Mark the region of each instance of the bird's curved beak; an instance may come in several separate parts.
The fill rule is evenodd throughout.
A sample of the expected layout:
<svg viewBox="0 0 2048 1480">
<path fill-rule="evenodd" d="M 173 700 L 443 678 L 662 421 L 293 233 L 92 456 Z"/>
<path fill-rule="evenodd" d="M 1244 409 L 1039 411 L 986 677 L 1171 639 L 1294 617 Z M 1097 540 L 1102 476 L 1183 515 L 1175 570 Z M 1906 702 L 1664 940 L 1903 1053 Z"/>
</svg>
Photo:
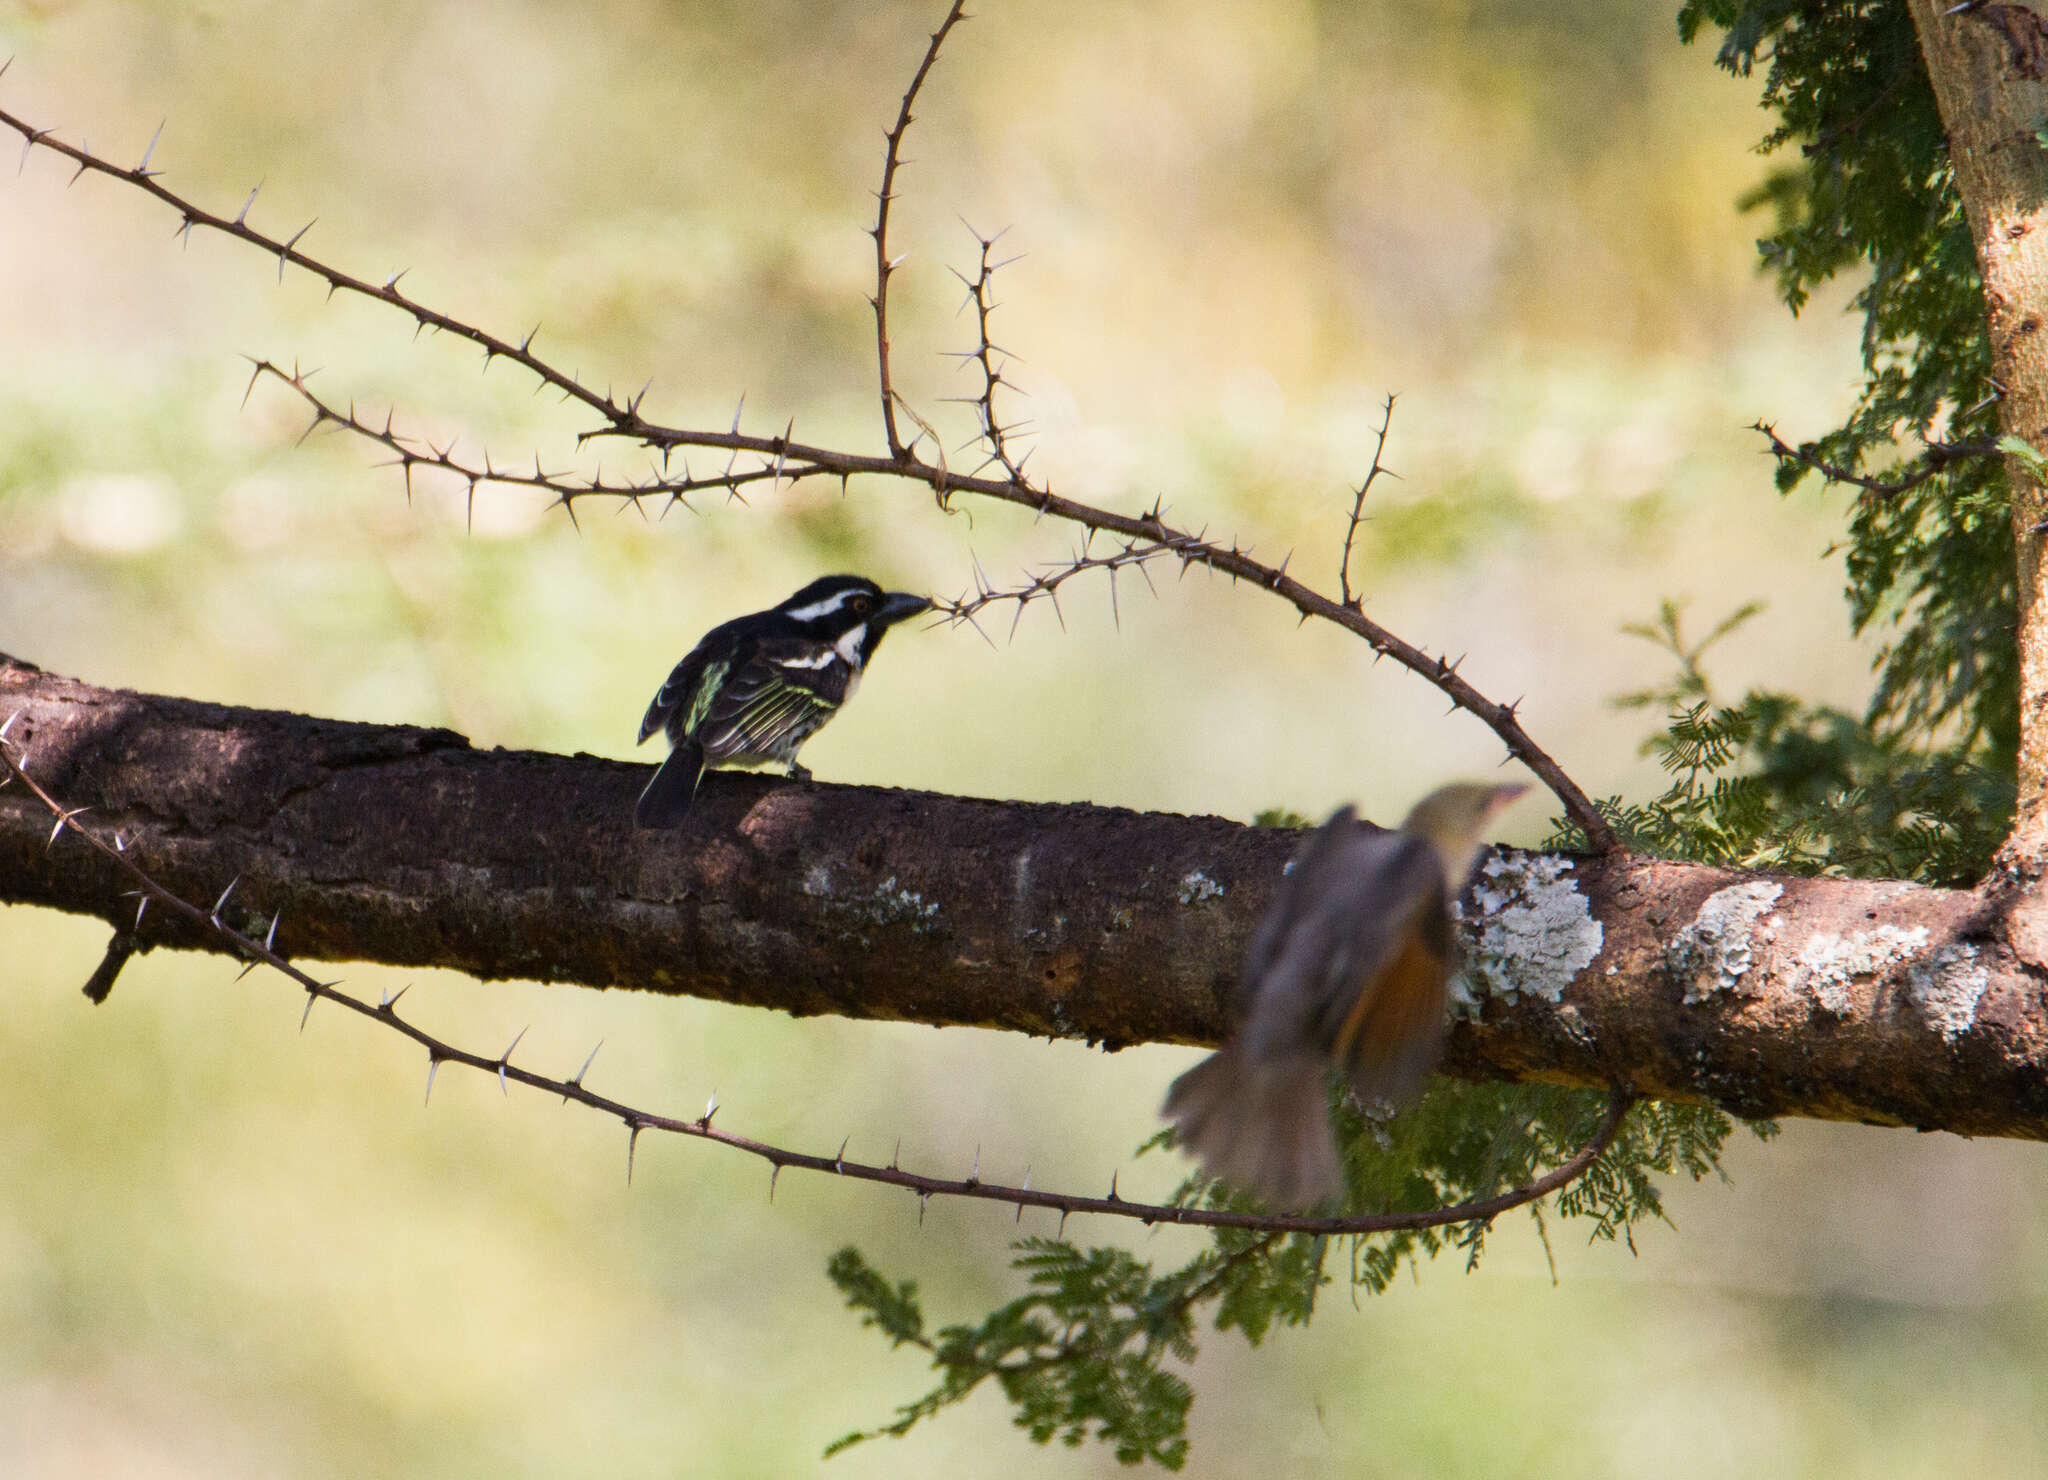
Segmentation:
<svg viewBox="0 0 2048 1480">
<path fill-rule="evenodd" d="M 877 625 L 884 628 L 932 609 L 933 603 L 928 597 L 904 592 L 886 593 L 873 621 Z"/>
</svg>

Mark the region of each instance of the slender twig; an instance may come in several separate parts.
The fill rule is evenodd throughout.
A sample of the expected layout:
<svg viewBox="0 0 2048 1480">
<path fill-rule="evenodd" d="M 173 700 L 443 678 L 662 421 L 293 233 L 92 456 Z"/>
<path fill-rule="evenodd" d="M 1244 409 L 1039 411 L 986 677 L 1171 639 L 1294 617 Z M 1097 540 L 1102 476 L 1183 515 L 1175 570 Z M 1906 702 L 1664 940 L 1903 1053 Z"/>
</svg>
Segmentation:
<svg viewBox="0 0 2048 1480">
<path fill-rule="evenodd" d="M 1364 504 L 1376 479 L 1384 473 L 1393 477 L 1400 477 L 1384 467 L 1383 458 L 1397 396 L 1390 393 L 1385 400 L 1383 419 L 1377 433 L 1377 439 L 1371 465 L 1365 477 L 1355 492 L 1340 559 L 1340 601 L 1344 606 L 1354 608 L 1360 605 L 1362 599 L 1354 593 L 1348 580 L 1355 538 L 1363 519 Z"/>
<path fill-rule="evenodd" d="M 1821 473 L 1828 481 L 1856 486 L 1871 494 L 1891 496 L 1910 491 L 1944 472 L 1954 463 L 1974 458 L 1999 455 L 2001 450 L 1996 442 L 1943 442 L 1928 440 L 1921 467 L 1903 479 L 1889 482 L 1855 472 L 1818 456 L 1810 443 L 1795 447 L 1778 438 L 1773 425 L 1759 421 L 1752 426 L 1770 441 L 1770 454 L 1782 461 L 1791 462 Z"/>
<path fill-rule="evenodd" d="M 936 599 L 933 610 L 953 624 L 973 623 L 977 614 L 991 605 L 1013 601 L 1017 608 L 1011 631 L 1013 636 L 1026 606 L 1042 596 L 1049 601 L 1064 630 L 1064 615 L 1059 606 L 1057 591 L 1065 582 L 1088 570 L 1103 570 L 1109 573 L 1113 615 L 1120 627 L 1120 613 L 1117 609 L 1115 575 L 1120 569 L 1135 568 L 1151 582 L 1144 565 L 1153 559 L 1176 553 L 1178 547 L 1171 542 L 1145 543 L 1126 541 L 1108 555 L 1093 555 L 1086 546 L 1068 561 L 1037 572 L 1022 586 L 1000 589 L 988 584 L 978 569 L 975 594 L 950 600 Z"/>
<path fill-rule="evenodd" d="M 980 253 L 977 273 L 972 279 L 955 269 L 955 274 L 969 291 L 962 307 L 972 304 L 976 311 L 977 327 L 975 347 L 956 356 L 976 366 L 983 382 L 978 394 L 962 398 L 977 408 L 980 438 L 989 450 L 982 468 L 998 464 L 1013 482 L 1024 482 L 1023 462 L 1013 457 L 1008 439 L 1024 432 L 1027 424 L 1004 423 L 994 400 L 998 387 L 1015 391 L 1017 387 L 1005 377 L 1012 356 L 993 342 L 990 322 L 996 306 L 990 295 L 995 273 L 1016 259 L 994 262 L 990 254 L 1003 233 L 985 237 L 974 231 Z M 997 355 L 1003 356 L 1003 364 L 996 364 Z"/>
<path fill-rule="evenodd" d="M 353 293 L 396 308 L 410 316 L 422 330 L 431 329 L 469 341 L 484 351 L 486 363 L 499 357 L 518 364 L 567 398 L 584 404 L 622 431 L 638 424 L 638 397 L 623 405 L 592 390 L 531 352 L 534 332 L 517 342 L 506 340 L 408 297 L 398 288 L 405 271 L 397 272 L 380 285 L 336 269 L 300 251 L 298 245 L 315 223 L 311 221 L 286 240 L 268 235 L 247 224 L 248 203 L 234 218 L 210 212 L 161 184 L 158 172 L 145 167 L 124 168 L 91 154 L 88 148 L 67 143 L 48 130 L 38 130 L 6 110 L 0 108 L 0 123 L 24 137 L 24 158 L 32 148 L 43 148 L 73 161 L 78 167 L 74 180 L 87 173 L 100 174 L 146 192 L 175 210 L 181 219 L 177 234 L 184 238 L 195 227 L 212 230 L 254 246 L 278 260 L 280 278 L 285 265 L 297 266 L 328 284 L 329 293 Z"/>
<path fill-rule="evenodd" d="M 680 479 L 655 473 L 631 483 L 545 470 L 536 459 L 531 472 L 495 463 L 486 451 L 479 462 L 456 457 L 453 446 L 443 447 L 396 432 L 394 415 L 387 412 L 381 420 L 366 416 L 354 405 L 342 408 L 312 390 L 307 373 L 296 366 L 288 370 L 267 359 L 252 359 L 252 381 L 271 377 L 297 394 L 314 413 L 306 435 L 327 423 L 390 451 L 388 465 L 400 468 L 410 498 L 413 472 L 424 469 L 441 472 L 465 484 L 472 499 L 477 489 L 487 485 L 525 488 L 554 495 L 549 507 L 560 506 L 572 512 L 575 501 L 600 497 L 639 507 L 648 499 L 660 500 L 663 510 L 695 493 L 720 490 L 736 495 L 742 486 L 760 483 L 777 485 L 833 475 L 830 470 L 810 464 L 790 465 L 780 460 L 745 469 L 731 465 L 716 475 L 691 476 L 686 466 Z"/>
<path fill-rule="evenodd" d="M 965 16 L 965 0 L 954 0 L 946 16 L 932 36 L 927 49 L 905 93 L 895 124 L 888 130 L 875 225 L 871 232 L 875 245 L 876 285 L 871 300 L 875 318 L 880 398 L 884 430 L 891 456 L 900 459 L 908 454 L 896 421 L 898 397 L 893 384 L 888 319 L 889 284 L 900 262 L 889 255 L 888 230 L 897 174 L 905 162 L 901 154 L 902 144 L 914 119 L 914 105 L 949 33 Z"/>
<path fill-rule="evenodd" d="M 1563 1187 L 1590 1166 L 1612 1143 L 1635 1096 L 1617 1086 L 1593 1138 L 1568 1160 L 1529 1184 L 1494 1197 L 1427 1211 L 1334 1217 L 1258 1214 L 1222 1209 L 1133 1202 L 1111 1192 L 1102 1198 L 984 1182 L 976 1172 L 963 1179 L 937 1177 L 846 1159 L 843 1148 L 833 1157 L 799 1152 L 714 1127 L 715 1104 L 694 1120 L 651 1113 L 591 1091 L 582 1082 L 590 1060 L 570 1079 L 553 1078 L 510 1063 L 514 1046 L 497 1055 L 479 1054 L 454 1046 L 399 1015 L 396 996 L 374 1004 L 312 977 L 276 949 L 276 917 L 262 940 L 237 929 L 221 917 L 233 882 L 212 909 L 191 903 L 158 883 L 126 850 L 78 820 L 87 808 L 68 809 L 25 770 L 12 741 L 0 737 L 0 784 L 18 779 L 58 821 L 52 842 L 68 830 L 119 868 L 144 899 L 227 941 L 237 955 L 280 972 L 307 993 L 308 1003 L 326 1001 L 381 1024 L 427 1050 L 430 1082 L 442 1064 L 454 1063 L 561 1097 L 618 1119 L 629 1131 L 629 1158 L 640 1134 L 651 1129 L 713 1142 L 759 1157 L 778 1172 L 793 1167 L 901 1188 L 925 1197 L 945 1196 L 1048 1209 L 1062 1214 L 1096 1213 L 1154 1224 L 1237 1228 L 1278 1233 L 1358 1234 L 1420 1229 L 1487 1220 Z"/>
</svg>

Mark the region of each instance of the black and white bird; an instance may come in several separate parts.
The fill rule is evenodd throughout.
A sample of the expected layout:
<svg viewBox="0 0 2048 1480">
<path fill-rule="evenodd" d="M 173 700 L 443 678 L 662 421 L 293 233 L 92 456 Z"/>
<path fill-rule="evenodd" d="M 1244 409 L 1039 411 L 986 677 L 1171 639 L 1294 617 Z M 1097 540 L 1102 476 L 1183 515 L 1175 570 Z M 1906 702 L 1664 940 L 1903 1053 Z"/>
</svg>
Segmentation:
<svg viewBox="0 0 2048 1480">
<path fill-rule="evenodd" d="M 865 668 L 891 625 L 931 609 L 929 598 L 885 590 L 871 580 L 848 574 L 816 579 L 774 607 L 729 621 L 713 629 L 676 665 L 652 701 L 640 727 L 639 742 L 664 729 L 673 748 L 637 801 L 634 821 L 642 828 L 675 827 L 688 811 L 705 767 L 779 762 L 799 781 L 810 776 L 795 760 L 799 747 L 853 697 Z"/>
</svg>

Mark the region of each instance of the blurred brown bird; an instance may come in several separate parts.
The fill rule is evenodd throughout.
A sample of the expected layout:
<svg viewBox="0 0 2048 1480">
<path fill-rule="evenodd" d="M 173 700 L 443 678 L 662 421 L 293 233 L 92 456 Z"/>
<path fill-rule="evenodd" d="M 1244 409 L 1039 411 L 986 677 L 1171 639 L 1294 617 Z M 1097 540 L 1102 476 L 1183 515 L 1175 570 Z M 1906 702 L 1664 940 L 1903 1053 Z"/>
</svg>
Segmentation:
<svg viewBox="0 0 2048 1480">
<path fill-rule="evenodd" d="M 1162 1113 L 1175 1124 L 1178 1141 L 1212 1174 L 1257 1193 L 1276 1206 L 1300 1209 L 1333 1196 L 1343 1187 L 1325 1099 L 1326 1069 L 1334 1063 L 1361 1101 L 1406 1104 L 1419 1094 L 1442 1052 L 1447 984 L 1455 959 L 1451 907 L 1478 860 L 1488 823 L 1528 788 L 1521 785 L 1454 784 L 1438 789 L 1416 805 L 1397 832 L 1367 830 L 1346 805 L 1304 842 L 1253 937 L 1239 990 L 1240 1023 L 1233 1039 L 1173 1083 Z"/>
</svg>

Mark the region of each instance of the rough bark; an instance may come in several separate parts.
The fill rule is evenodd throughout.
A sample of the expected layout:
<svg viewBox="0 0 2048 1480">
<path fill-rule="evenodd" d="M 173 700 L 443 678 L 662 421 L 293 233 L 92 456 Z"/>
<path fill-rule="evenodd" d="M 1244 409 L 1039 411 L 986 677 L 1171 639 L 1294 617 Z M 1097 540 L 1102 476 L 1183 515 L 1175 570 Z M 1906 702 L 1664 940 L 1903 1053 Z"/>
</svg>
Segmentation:
<svg viewBox="0 0 2048 1480">
<path fill-rule="evenodd" d="M 279 947 L 297 958 L 451 967 L 471 974 L 685 993 L 781 1010 L 986 1026 L 1107 1043 L 1216 1041 L 1243 946 L 1294 846 L 1293 835 L 1212 818 L 980 800 L 715 772 L 682 830 L 640 833 L 629 817 L 648 768 L 584 756 L 477 750 L 452 732 L 354 724 L 96 688 L 0 658 L 0 714 L 30 773 L 94 827 L 117 830 L 145 869 L 185 897 L 208 904 L 239 877 L 225 914 L 260 931 L 280 909 Z M 1454 1034 L 1449 1065 L 1461 1074 L 1597 1085 L 1625 1079 L 1649 1095 L 1716 1103 L 1743 1115 L 1801 1115 L 2048 1139 L 2048 992 L 2002 942 L 1996 909 L 1975 895 L 1888 882 L 1779 878 L 1640 859 L 1578 860 L 1502 851 L 1489 861 L 1465 903 L 1473 1012 Z M 73 836 L 50 840 L 51 817 L 18 784 L 0 790 L 0 897 L 133 925 L 135 905 L 111 867 Z M 214 948 L 153 911 L 139 932 L 144 945 Z"/>
<path fill-rule="evenodd" d="M 1911 0 L 1912 13 L 1948 139 L 1954 178 L 1970 223 L 1986 299 L 1995 378 L 2001 390 L 2001 427 L 2048 457 L 2048 152 L 2037 136 L 2048 118 L 2048 26 L 2031 6 L 1990 3 L 1952 13 L 1948 0 Z M 2020 693 L 2019 815 L 2003 862 L 2033 891 L 2048 872 L 2048 604 L 2042 540 L 2048 533 L 2048 488 L 2017 459 L 2008 460 L 2018 561 Z M 2013 917 L 2014 942 L 2036 963 L 2048 963 L 2048 919 L 2038 898 Z"/>
</svg>

